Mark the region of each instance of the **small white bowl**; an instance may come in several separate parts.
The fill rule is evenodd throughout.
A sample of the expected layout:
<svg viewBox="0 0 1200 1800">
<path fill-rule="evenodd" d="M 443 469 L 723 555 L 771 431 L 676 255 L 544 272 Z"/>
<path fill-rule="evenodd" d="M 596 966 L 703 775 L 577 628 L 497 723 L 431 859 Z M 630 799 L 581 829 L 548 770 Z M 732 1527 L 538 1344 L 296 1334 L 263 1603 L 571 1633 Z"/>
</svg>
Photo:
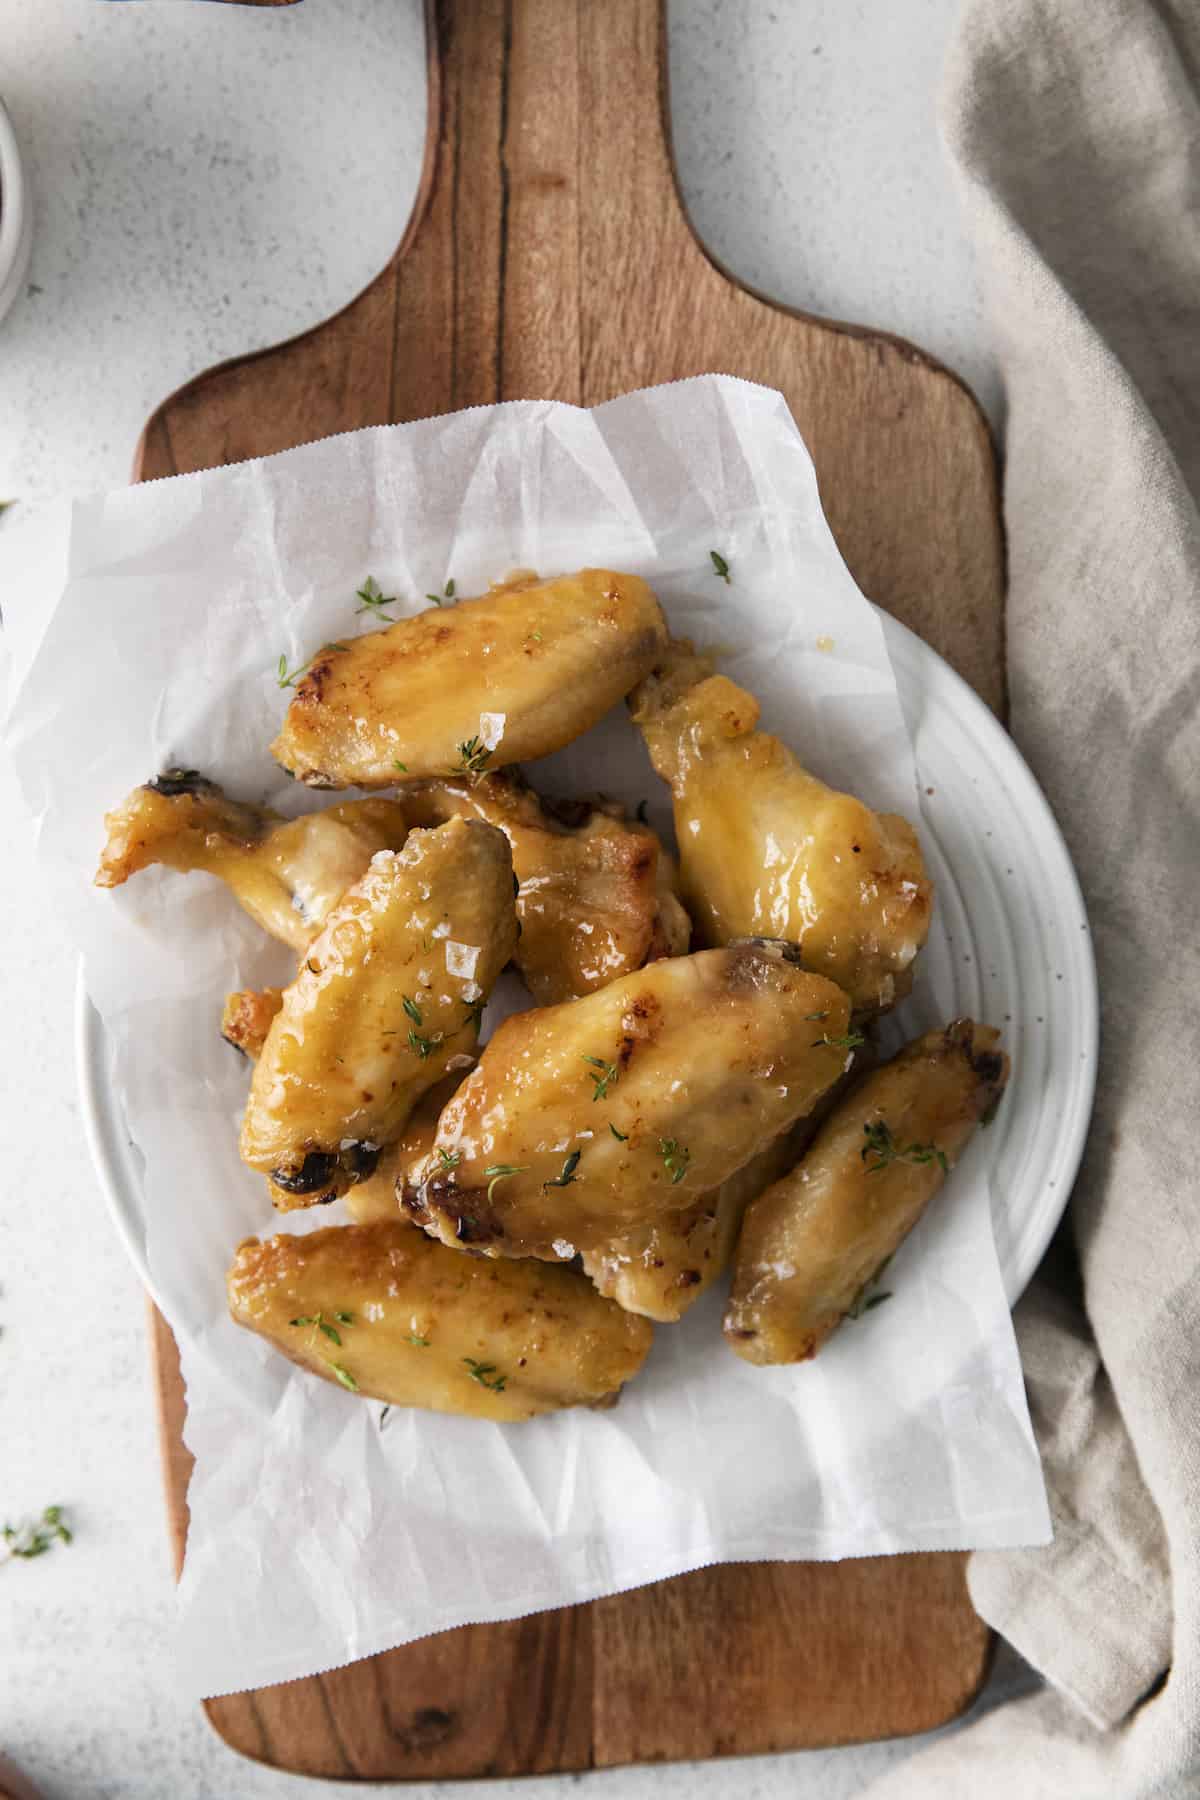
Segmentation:
<svg viewBox="0 0 1200 1800">
<path fill-rule="evenodd" d="M 22 291 L 29 263 L 32 237 L 32 218 L 29 195 L 15 134 L 8 114 L 0 100 L 0 321 L 6 315 Z"/>
</svg>

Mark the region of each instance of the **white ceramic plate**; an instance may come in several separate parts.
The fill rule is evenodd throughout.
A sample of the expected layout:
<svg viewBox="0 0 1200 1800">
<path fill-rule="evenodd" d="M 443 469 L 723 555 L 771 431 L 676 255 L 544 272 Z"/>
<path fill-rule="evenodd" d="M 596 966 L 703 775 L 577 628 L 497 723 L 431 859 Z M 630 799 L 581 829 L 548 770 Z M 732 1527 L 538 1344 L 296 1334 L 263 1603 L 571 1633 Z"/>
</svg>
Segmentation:
<svg viewBox="0 0 1200 1800">
<path fill-rule="evenodd" d="M 915 752 L 921 787 L 923 849 L 937 888 L 936 925 L 922 959 L 915 993 L 885 1026 L 885 1047 L 960 1015 L 1000 1026 L 1014 1065 L 1010 1088 L 986 1139 L 998 1255 L 1010 1303 L 1015 1303 L 1036 1267 L 1062 1213 L 1079 1163 L 1093 1099 L 1098 1045 L 1098 1000 L 1091 940 L 1079 886 L 1063 839 L 1049 806 L 1013 742 L 979 698 L 924 642 L 885 614 L 880 614 Z M 118 1230 L 142 1279 L 157 1301 L 147 1266 L 139 1158 L 109 1084 L 103 1027 L 79 980 L 76 1009 L 78 1069 L 85 1124 L 94 1161 Z"/>
<path fill-rule="evenodd" d="M 29 265 L 32 239 L 32 215 L 18 144 L 8 114 L 0 101 L 0 320 L 10 310 L 21 293 Z"/>
</svg>

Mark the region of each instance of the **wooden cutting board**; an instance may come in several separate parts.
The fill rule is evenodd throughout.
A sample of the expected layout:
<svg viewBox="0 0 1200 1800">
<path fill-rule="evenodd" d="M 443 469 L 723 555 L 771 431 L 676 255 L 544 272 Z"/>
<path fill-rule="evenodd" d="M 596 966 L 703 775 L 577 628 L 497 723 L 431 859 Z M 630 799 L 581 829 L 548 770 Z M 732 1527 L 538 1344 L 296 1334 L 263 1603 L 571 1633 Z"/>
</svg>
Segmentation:
<svg viewBox="0 0 1200 1800">
<path fill-rule="evenodd" d="M 733 373 L 782 389 L 813 453 L 829 522 L 859 586 L 946 656 L 998 712 L 1004 707 L 1003 552 L 993 451 L 979 407 L 958 379 L 899 338 L 791 313 L 756 296 L 719 269 L 693 236 L 681 204 L 670 152 L 662 0 L 431 0 L 428 18 L 430 121 L 422 181 L 408 231 L 386 270 L 343 313 L 286 345 L 215 368 L 171 397 L 146 425 L 134 473 L 144 480 L 262 455 L 331 433 L 511 398 L 548 397 L 590 406 L 630 389 L 711 370 Z M 498 1625 L 462 1628 L 314 1678 L 207 1702 L 208 1717 L 231 1746 L 276 1766 L 304 1774 L 389 1779 L 505 1775 L 829 1745 L 930 1729 L 969 1704 L 985 1676 L 990 1638 L 969 1604 L 960 1555 L 938 1554 L 824 1564 L 756 1564 L 707 1570 L 588 1605 Z M 169 1513 L 178 1561 L 183 1557 L 191 1460 L 180 1439 L 184 1405 L 174 1341 L 158 1314 L 152 1320 Z"/>
</svg>

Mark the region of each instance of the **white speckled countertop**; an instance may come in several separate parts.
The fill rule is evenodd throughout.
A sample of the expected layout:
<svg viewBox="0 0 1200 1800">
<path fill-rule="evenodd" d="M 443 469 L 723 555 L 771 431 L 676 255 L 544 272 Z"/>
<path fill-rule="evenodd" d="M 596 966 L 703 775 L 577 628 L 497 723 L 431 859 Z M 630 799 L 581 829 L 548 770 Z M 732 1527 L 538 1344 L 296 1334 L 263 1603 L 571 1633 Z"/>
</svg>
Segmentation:
<svg viewBox="0 0 1200 1800">
<path fill-rule="evenodd" d="M 424 64 L 419 0 L 311 0 L 283 12 L 180 3 L 1 0 L 0 88 L 25 151 L 37 218 L 28 293 L 0 328 L 0 500 L 123 483 L 143 419 L 168 390 L 214 362 L 302 330 L 353 296 L 395 248 L 415 189 L 424 129 Z M 234 1757 L 173 1688 L 169 1644 L 172 1603 L 139 1286 L 102 1211 L 79 1125 L 71 1038 L 74 959 L 44 922 L 11 780 L 0 771 L 7 877 L 0 892 L 5 1177 L 0 1246 L 0 1519 L 61 1500 L 78 1532 L 72 1548 L 0 1569 L 0 1745 L 56 1800 L 251 1800 L 301 1791 L 301 1784 Z M 683 186 L 696 226 L 725 264 L 761 289 L 804 308 L 909 334 L 968 378 L 995 417 L 1000 399 L 972 265 L 936 143 L 932 98 L 956 0 L 899 9 L 887 0 L 817 0 L 745 9 L 710 0 L 674 0 L 670 13 L 674 132 Z M 840 1800 L 910 1751 L 900 1743 L 728 1763 L 464 1786 L 478 1800 L 550 1800 L 577 1790 L 600 1796 Z M 1028 1672 L 1002 1655 L 983 1705 L 1028 1685 Z M 328 1783 L 311 1793 L 347 1798 L 362 1788 Z M 397 1790 L 427 1800 L 434 1787 Z"/>
</svg>

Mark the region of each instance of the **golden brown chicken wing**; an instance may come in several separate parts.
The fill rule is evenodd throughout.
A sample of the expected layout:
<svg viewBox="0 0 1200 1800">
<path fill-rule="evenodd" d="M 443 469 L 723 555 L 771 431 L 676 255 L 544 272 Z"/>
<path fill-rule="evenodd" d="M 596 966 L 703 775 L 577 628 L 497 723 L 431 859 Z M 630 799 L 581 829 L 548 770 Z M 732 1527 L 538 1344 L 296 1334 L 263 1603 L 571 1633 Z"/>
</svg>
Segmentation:
<svg viewBox="0 0 1200 1800">
<path fill-rule="evenodd" d="M 515 962 L 537 1004 L 548 1005 L 589 992 L 661 955 L 681 955 L 689 946 L 691 923 L 673 890 L 674 866 L 651 827 L 625 820 L 620 808 L 592 802 L 549 802 L 542 799 L 512 770 L 470 779 L 410 783 L 402 792 L 403 803 L 412 824 L 426 824 L 454 816 L 478 818 L 503 830 L 509 839 L 518 883 L 517 912 L 522 927 Z"/>
<path fill-rule="evenodd" d="M 851 1065 L 818 1100 L 813 1110 L 712 1191 L 683 1212 L 668 1214 L 619 1236 L 600 1249 L 583 1253 L 582 1266 L 599 1290 L 624 1308 L 662 1322 L 676 1322 L 724 1271 L 730 1262 L 748 1204 L 796 1163 L 823 1122 L 863 1069 L 873 1066 L 874 1048 L 868 1043 L 852 1051 Z"/>
<path fill-rule="evenodd" d="M 299 682 L 272 754 L 303 782 L 323 788 L 393 786 L 398 779 L 480 772 L 546 755 L 570 742 L 596 722 L 646 674 L 667 640 L 659 602 L 644 581 L 635 576 L 593 569 L 543 582 L 529 575 L 448 608 L 429 610 L 320 653 Z"/>
<path fill-rule="evenodd" d="M 805 769 L 781 740 L 756 730 L 759 706 L 751 695 L 714 671 L 711 660 L 680 639 L 629 700 L 657 771 L 672 787 L 683 896 L 702 943 L 721 944 L 744 935 L 763 934 L 796 942 L 805 967 L 829 977 L 850 993 L 855 1011 L 885 1009 L 911 988 L 911 965 L 928 932 L 933 894 L 913 827 L 895 814 L 877 814 L 852 797 L 832 790 Z"/>
<path fill-rule="evenodd" d="M 412 1228 L 414 1222 L 400 1204 L 399 1190 L 409 1171 L 429 1156 L 434 1146 L 440 1114 L 461 1083 L 461 1075 L 455 1074 L 440 1082 L 420 1100 L 397 1140 L 381 1149 L 377 1167 L 371 1176 L 349 1188 L 344 1197 L 347 1210 L 355 1222 L 365 1224 L 381 1219 L 400 1221 Z"/>
<path fill-rule="evenodd" d="M 598 1250 L 583 1253 L 582 1267 L 599 1292 L 617 1302 L 623 1309 L 662 1322 L 676 1322 L 727 1268 L 747 1205 L 787 1168 L 797 1155 L 793 1132 L 785 1132 L 718 1187 L 681 1212 L 666 1214 L 615 1238 Z"/>
<path fill-rule="evenodd" d="M 848 1000 L 833 984 L 796 967 L 788 946 L 750 940 L 718 951 L 656 962 L 581 999 L 509 1018 L 494 1033 L 480 1062 L 442 1114 L 433 1152 L 413 1173 L 402 1199 L 419 1222 L 451 1244 L 468 1244 L 493 1255 L 570 1259 L 578 1251 L 599 1250 L 621 1233 L 684 1209 L 719 1185 L 812 1107 L 843 1070 Z"/>
<path fill-rule="evenodd" d="M 795 1362 L 812 1357 L 855 1303 L 922 1214 L 981 1120 L 998 1101 L 1008 1077 L 1008 1058 L 998 1049 L 999 1033 L 989 1027 L 960 1020 L 911 1044 L 895 1059 L 857 1083 L 825 1123 L 803 1160 L 748 1207 L 735 1257 L 733 1287 L 724 1322 L 726 1341 L 745 1360 L 759 1364 Z"/>
<path fill-rule="evenodd" d="M 226 996 L 222 1018 L 221 1033 L 225 1040 L 251 1060 L 258 1060 L 271 1025 L 283 1005 L 283 989 L 269 987 L 262 990 L 244 990 L 232 992 Z"/>
<path fill-rule="evenodd" d="M 270 810 L 230 800 L 218 785 L 191 770 L 170 770 L 132 793 L 118 809 L 106 815 L 107 839 L 95 880 L 102 887 L 119 886 L 138 870 L 159 863 L 180 871 L 204 870 L 224 879 L 246 911 L 273 936 L 301 952 L 308 946 L 343 893 L 361 876 L 373 854 L 382 849 L 400 849 L 408 832 L 404 810 L 393 801 L 375 798 L 346 803 L 290 821 Z"/>
<path fill-rule="evenodd" d="M 578 1272 L 537 1263 L 499 1262 L 461 1255 L 397 1220 L 329 1228 L 301 1236 L 281 1235 L 264 1242 L 251 1238 L 240 1245 L 227 1279 L 230 1312 L 235 1321 L 264 1337 L 291 1360 L 352 1392 L 391 1403 L 506 1422 L 523 1420 L 565 1407 L 609 1403 L 640 1367 L 650 1347 L 654 1328 L 600 1297 Z"/>
<path fill-rule="evenodd" d="M 440 1079 L 471 1059 L 484 1000 L 516 944 L 511 855 L 504 834 L 480 823 L 453 820 L 437 830 L 412 832 L 400 853 L 380 852 L 328 917 L 273 1020 L 255 1068 L 241 1132 L 241 1155 L 249 1166 L 271 1174 L 276 1205 L 309 1205 L 332 1197 L 373 1172 L 380 1148 L 397 1138 L 417 1101 Z"/>
</svg>

